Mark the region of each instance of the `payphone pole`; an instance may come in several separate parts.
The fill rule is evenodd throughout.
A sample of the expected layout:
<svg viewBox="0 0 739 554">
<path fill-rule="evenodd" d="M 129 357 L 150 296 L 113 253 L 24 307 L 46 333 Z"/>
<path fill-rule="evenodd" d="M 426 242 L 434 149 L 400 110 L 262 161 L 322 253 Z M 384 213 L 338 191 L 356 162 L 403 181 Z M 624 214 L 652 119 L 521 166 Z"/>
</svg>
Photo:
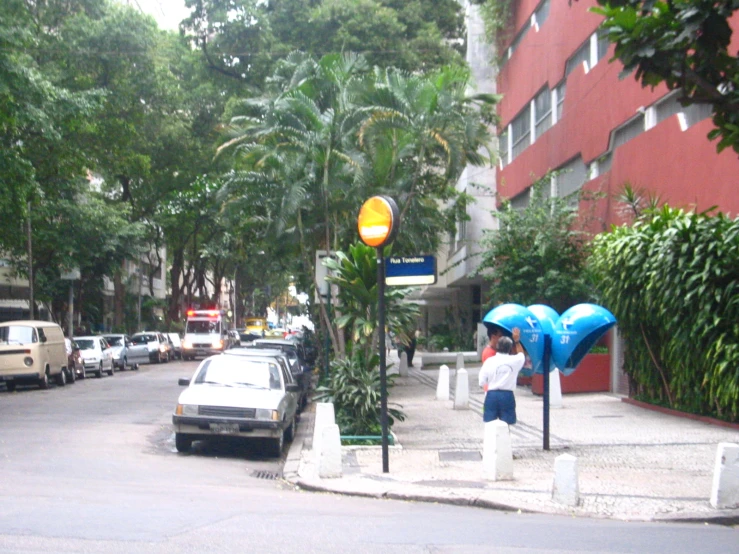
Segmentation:
<svg viewBox="0 0 739 554">
<path fill-rule="evenodd" d="M 543 369 L 543 450 L 550 450 L 549 437 L 550 393 L 549 368 L 552 349 L 552 337 L 548 334 L 544 332 L 544 340 Z"/>
</svg>

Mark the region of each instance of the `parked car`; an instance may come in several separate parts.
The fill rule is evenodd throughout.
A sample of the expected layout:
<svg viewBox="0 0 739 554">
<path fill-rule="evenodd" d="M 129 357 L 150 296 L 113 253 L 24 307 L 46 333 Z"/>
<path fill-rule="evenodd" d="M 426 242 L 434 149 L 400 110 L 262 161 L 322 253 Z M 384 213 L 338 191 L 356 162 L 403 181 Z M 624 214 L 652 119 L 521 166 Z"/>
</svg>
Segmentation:
<svg viewBox="0 0 739 554">
<path fill-rule="evenodd" d="M 63 333 L 60 326 L 51 322 L 27 320 L 0 323 L 0 381 L 4 381 L 8 391 L 14 391 L 18 383 L 26 383 L 37 384 L 42 389 L 48 388 L 50 380 L 54 379 L 58 386 L 64 386 L 67 381 L 67 356 Z"/>
<path fill-rule="evenodd" d="M 82 358 L 80 348 L 74 340 L 65 337 L 65 347 L 67 355 L 67 364 L 68 380 L 71 382 L 75 382 L 77 378 L 83 379 L 86 378 L 86 374 L 84 366 L 84 362 Z"/>
<path fill-rule="evenodd" d="M 179 385 L 189 387 L 180 394 L 173 416 L 176 449 L 180 452 L 189 451 L 193 441 L 224 436 L 247 439 L 258 438 L 270 440 L 270 454 L 276 457 L 281 455 L 285 440 L 292 440 L 296 427 L 299 386 L 291 381 L 289 370 L 268 355 L 262 357 L 233 355 L 234 350 L 224 354 L 212 356 L 203 360 L 191 379 L 179 379 Z"/>
<path fill-rule="evenodd" d="M 174 358 L 178 359 L 182 359 L 182 339 L 178 333 L 166 333 L 166 336 L 169 340 Z"/>
<path fill-rule="evenodd" d="M 287 368 L 291 376 L 291 381 L 299 385 L 300 389 L 298 395 L 298 411 L 300 412 L 307 405 L 310 386 L 310 374 L 304 376 L 300 365 L 297 358 L 293 358 L 286 352 L 276 348 L 259 347 L 254 344 L 250 344 L 243 347 L 233 349 L 228 351 L 228 354 L 258 357 L 267 356 L 276 358 L 283 365 Z"/>
<path fill-rule="evenodd" d="M 103 336 L 111 347 L 113 354 L 114 367 L 119 370 L 123 371 L 130 368 L 136 371 L 139 367 L 139 363 L 148 361 L 148 350 L 145 351 L 141 348 L 137 349 L 133 348 L 133 345 L 129 336 L 124 334 L 109 334 Z"/>
<path fill-rule="evenodd" d="M 148 331 L 135 333 L 131 338 L 133 345 L 146 345 L 147 347 L 149 361 L 158 363 L 167 362 L 172 358 L 171 350 L 169 342 L 165 336 L 161 332 Z"/>
<path fill-rule="evenodd" d="M 99 378 L 103 377 L 105 372 L 112 377 L 114 373 L 113 353 L 111 348 L 103 336 L 83 336 L 79 337 L 74 337 L 74 341 L 78 344 L 86 372 L 93 372 Z"/>
</svg>

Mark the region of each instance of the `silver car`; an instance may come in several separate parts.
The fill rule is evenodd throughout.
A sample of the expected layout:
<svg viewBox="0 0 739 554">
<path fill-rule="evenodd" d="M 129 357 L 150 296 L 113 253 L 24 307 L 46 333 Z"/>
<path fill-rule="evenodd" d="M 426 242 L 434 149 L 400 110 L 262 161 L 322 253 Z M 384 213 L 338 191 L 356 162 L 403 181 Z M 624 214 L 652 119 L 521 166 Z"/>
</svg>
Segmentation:
<svg viewBox="0 0 739 554">
<path fill-rule="evenodd" d="M 112 349 L 114 367 L 119 370 L 123 371 L 127 369 L 138 370 L 140 363 L 149 361 L 148 348 L 137 347 L 132 343 L 130 337 L 124 334 L 106 334 L 104 337 Z"/>
<path fill-rule="evenodd" d="M 224 436 L 250 439 L 255 438 L 270 439 L 269 454 L 277 457 L 281 456 L 285 440 L 292 441 L 296 428 L 299 385 L 293 383 L 288 368 L 270 356 L 257 357 L 233 355 L 226 353 L 204 359 L 191 379 L 180 379 L 178 384 L 189 387 L 180 394 L 173 418 L 176 448 L 180 453 L 190 450 L 193 441 Z"/>
</svg>

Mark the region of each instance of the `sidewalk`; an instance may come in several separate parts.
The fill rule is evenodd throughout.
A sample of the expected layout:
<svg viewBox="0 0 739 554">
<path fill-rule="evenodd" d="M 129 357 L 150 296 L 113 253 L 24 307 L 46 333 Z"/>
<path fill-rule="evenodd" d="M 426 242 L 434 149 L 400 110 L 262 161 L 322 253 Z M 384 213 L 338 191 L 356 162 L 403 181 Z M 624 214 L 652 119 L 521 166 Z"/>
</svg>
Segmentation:
<svg viewBox="0 0 739 554">
<path fill-rule="evenodd" d="M 550 409 L 550 451 L 543 450 L 543 400 L 520 386 L 516 392 L 518 423 L 511 427 L 514 475 L 513 481 L 490 481 L 482 475 L 483 430 L 482 413 L 483 394 L 476 385 L 479 366 L 467 368 L 470 385 L 470 410 L 453 410 L 453 401 L 435 400 L 438 370 L 409 369 L 409 377 L 397 378 L 388 398 L 391 404 L 400 404 L 407 419 L 392 426 L 398 442 L 389 448 L 389 473 L 382 473 L 382 447 L 342 447 L 342 478 L 320 479 L 312 456 L 313 408 L 304 413 L 285 465 L 284 478 L 301 489 L 365 496 L 457 504 L 516 511 L 635 520 L 711 521 L 717 523 L 739 524 L 739 510 L 715 510 L 709 503 L 717 445 L 721 442 L 739 443 L 739 431 L 653 411 L 621 402 L 621 398 L 607 393 L 563 395 L 563 407 Z M 572 508 L 551 501 L 551 492 L 555 458 L 566 452 L 578 459 L 580 505 Z M 452 397 L 457 376 L 451 368 Z"/>
</svg>

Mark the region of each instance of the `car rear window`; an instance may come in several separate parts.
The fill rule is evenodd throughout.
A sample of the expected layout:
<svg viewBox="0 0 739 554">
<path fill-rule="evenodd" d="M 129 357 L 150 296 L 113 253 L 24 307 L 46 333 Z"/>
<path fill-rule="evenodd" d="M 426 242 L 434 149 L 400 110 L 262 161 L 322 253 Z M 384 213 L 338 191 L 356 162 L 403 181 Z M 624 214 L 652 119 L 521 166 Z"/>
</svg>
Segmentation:
<svg viewBox="0 0 739 554">
<path fill-rule="evenodd" d="M 110 336 L 105 336 L 106 341 L 107 341 L 110 346 L 124 346 L 123 337 L 111 336 Z"/>
<path fill-rule="evenodd" d="M 77 339 L 76 341 L 79 348 L 83 350 L 94 349 L 94 341 L 91 339 Z"/>
</svg>

